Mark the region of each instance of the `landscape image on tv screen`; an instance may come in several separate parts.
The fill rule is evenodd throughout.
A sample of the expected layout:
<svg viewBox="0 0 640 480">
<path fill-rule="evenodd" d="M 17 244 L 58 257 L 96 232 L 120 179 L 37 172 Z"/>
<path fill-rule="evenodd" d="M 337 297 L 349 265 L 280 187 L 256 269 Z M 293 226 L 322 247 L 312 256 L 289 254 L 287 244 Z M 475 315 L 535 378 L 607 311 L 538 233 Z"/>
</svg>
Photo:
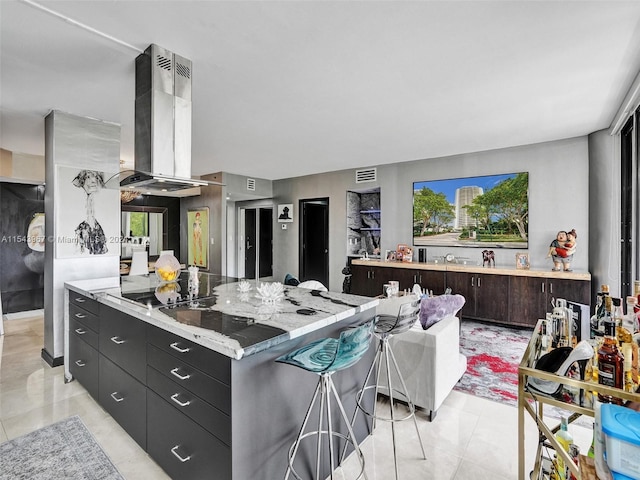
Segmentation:
<svg viewBox="0 0 640 480">
<path fill-rule="evenodd" d="M 528 173 L 519 173 L 413 182 L 413 245 L 418 246 L 447 246 L 526 249 L 528 245 Z"/>
</svg>

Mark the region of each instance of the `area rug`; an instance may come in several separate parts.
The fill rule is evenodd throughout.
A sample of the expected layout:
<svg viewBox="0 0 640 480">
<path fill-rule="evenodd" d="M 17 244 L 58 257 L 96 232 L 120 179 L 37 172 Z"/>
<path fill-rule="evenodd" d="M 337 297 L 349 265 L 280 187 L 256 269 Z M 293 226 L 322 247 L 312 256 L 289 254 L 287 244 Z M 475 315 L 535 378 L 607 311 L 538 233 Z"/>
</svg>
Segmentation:
<svg viewBox="0 0 640 480">
<path fill-rule="evenodd" d="M 53 479 L 76 480 L 124 480 L 116 468 L 78 416 L 74 416 L 22 436 L 0 444 L 0 480 L 49 480 Z"/>
<path fill-rule="evenodd" d="M 533 330 L 524 328 L 511 328 L 502 326 L 471 321 L 465 319 L 461 322 L 460 345 L 460 352 L 467 357 L 467 371 L 456 385 L 455 389 L 466 393 L 515 406 L 517 406 L 518 388 L 518 367 L 532 334 Z"/>
<path fill-rule="evenodd" d="M 517 407 L 518 389 L 518 367 L 531 337 L 533 328 L 513 328 L 492 324 L 463 320 L 461 324 L 460 343 L 460 350 L 467 358 L 467 371 L 456 385 L 454 389 L 480 397 Z M 546 404 L 545 409 L 545 416 L 558 419 L 562 416 L 569 416 L 572 412 Z M 589 417 L 583 417 L 574 420 L 574 424 L 590 428 L 593 420 Z"/>
</svg>

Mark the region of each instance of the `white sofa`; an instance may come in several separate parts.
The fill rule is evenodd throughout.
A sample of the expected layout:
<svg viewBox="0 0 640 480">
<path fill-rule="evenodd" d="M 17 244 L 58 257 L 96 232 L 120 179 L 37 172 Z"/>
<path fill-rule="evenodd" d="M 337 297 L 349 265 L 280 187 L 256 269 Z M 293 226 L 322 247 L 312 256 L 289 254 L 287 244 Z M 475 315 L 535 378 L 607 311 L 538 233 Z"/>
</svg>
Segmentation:
<svg viewBox="0 0 640 480">
<path fill-rule="evenodd" d="M 455 385 L 465 372 L 467 367 L 467 358 L 459 352 L 459 337 L 460 325 L 458 317 L 451 314 L 424 331 L 418 321 L 409 331 L 391 338 L 390 344 L 412 400 L 416 406 L 429 411 L 430 420 L 434 420 L 438 409 Z M 381 300 L 377 308 L 377 314 L 396 315 L 401 303 L 416 298 L 412 296 Z M 399 389 L 399 379 L 392 374 L 392 382 L 395 390 Z"/>
</svg>

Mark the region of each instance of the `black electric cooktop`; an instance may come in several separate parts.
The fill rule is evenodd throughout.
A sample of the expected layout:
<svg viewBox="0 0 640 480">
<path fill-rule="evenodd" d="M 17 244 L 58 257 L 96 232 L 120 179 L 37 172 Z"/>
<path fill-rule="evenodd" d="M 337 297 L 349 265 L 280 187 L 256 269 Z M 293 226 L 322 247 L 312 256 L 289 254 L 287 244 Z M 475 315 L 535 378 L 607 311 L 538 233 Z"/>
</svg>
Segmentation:
<svg viewBox="0 0 640 480">
<path fill-rule="evenodd" d="M 161 307 L 159 311 L 173 318 L 180 323 L 199 327 L 218 332 L 237 341 L 243 347 L 251 346 L 281 335 L 287 331 L 279 328 L 255 322 L 255 319 L 208 309 L 215 304 L 216 298 L 211 297 L 172 306 Z"/>
<path fill-rule="evenodd" d="M 198 290 L 189 291 L 189 272 L 181 272 L 176 281 L 167 283 L 159 283 L 154 274 L 142 276 L 121 276 L 121 297 L 148 307 L 161 307 L 167 305 L 175 305 L 180 303 L 208 298 L 213 296 L 213 288 L 219 285 L 236 282 L 236 278 L 210 274 L 199 274 Z"/>
</svg>

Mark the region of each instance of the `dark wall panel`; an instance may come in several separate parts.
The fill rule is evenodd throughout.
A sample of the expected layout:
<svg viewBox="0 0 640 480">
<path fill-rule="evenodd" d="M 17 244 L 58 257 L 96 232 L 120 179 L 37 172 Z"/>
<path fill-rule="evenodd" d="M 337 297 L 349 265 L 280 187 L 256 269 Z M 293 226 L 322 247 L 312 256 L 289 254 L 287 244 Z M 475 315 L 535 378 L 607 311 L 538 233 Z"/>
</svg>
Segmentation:
<svg viewBox="0 0 640 480">
<path fill-rule="evenodd" d="M 44 302 L 43 286 L 44 278 L 44 252 L 34 243 L 36 235 L 42 235 L 42 230 L 33 230 L 29 233 L 29 226 L 37 214 L 44 214 L 44 186 L 0 182 L 0 286 L 3 314 L 43 308 Z M 44 241 L 45 247 L 51 243 Z"/>
</svg>

